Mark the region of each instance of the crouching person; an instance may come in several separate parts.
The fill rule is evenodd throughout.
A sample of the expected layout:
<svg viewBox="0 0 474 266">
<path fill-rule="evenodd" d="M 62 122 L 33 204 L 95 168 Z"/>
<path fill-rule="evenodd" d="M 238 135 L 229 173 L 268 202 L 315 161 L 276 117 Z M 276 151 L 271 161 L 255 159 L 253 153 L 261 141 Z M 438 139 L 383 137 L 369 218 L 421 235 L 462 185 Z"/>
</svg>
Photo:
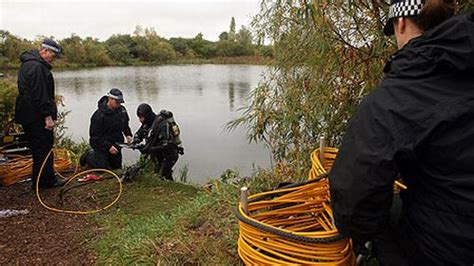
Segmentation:
<svg viewBox="0 0 474 266">
<path fill-rule="evenodd" d="M 129 143 L 132 141 L 132 134 L 129 125 L 129 117 L 124 106 L 120 105 L 124 102 L 122 93 L 118 88 L 113 88 L 104 96 L 98 101 L 98 108 L 91 117 L 90 128 L 90 145 L 92 149 L 83 155 L 80 162 L 82 166 L 86 165 L 90 168 L 117 169 L 122 168 L 122 158 L 121 149 L 118 143 L 124 143 L 124 135 Z"/>
<path fill-rule="evenodd" d="M 141 126 L 134 136 L 133 144 L 137 144 L 145 140 L 145 144 L 139 147 L 141 153 L 150 155 L 155 165 L 155 173 L 168 180 L 173 180 L 172 173 L 172 169 L 177 161 L 180 154 L 184 154 L 183 148 L 180 146 L 181 142 L 179 137 L 180 131 L 178 126 L 175 122 L 172 113 L 163 109 L 158 115 L 154 113 L 150 105 L 143 103 L 138 106 L 137 111 L 137 115 L 142 125 Z"/>
</svg>

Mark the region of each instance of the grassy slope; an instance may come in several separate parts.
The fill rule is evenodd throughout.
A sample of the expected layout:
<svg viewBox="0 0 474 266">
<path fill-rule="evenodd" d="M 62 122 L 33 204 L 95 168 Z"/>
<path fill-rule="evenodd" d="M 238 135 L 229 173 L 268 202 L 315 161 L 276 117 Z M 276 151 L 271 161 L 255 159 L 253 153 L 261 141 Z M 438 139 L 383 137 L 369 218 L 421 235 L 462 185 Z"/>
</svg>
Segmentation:
<svg viewBox="0 0 474 266">
<path fill-rule="evenodd" d="M 164 181 L 153 175 L 147 174 L 132 182 L 125 184 L 124 193 L 117 206 L 94 217 L 99 227 L 98 232 L 88 232 L 89 238 L 93 238 L 91 246 L 96 251 L 99 264 L 169 264 L 235 264 L 239 263 L 236 247 L 238 234 L 237 223 L 232 213 L 232 209 L 236 202 L 235 187 L 228 185 L 216 187 L 210 192 L 185 184 Z"/>
</svg>

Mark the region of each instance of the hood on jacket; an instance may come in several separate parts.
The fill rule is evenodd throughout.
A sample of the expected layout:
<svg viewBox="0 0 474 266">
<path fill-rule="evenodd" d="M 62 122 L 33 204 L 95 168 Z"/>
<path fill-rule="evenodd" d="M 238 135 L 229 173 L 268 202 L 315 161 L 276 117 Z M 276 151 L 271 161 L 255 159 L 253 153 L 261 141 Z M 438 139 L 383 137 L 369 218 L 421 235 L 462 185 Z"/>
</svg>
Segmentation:
<svg viewBox="0 0 474 266">
<path fill-rule="evenodd" d="M 143 103 L 139 105 L 137 109 L 137 116 L 139 117 L 141 116 L 145 118 L 144 124 L 149 125 L 151 125 L 155 119 L 156 118 L 156 114 L 153 111 L 150 105 L 146 104 L 147 103 Z"/>
<path fill-rule="evenodd" d="M 98 102 L 98 108 L 105 114 L 111 114 L 119 110 L 120 108 L 116 110 L 114 110 L 110 109 L 107 105 L 108 100 L 108 96 L 105 95 L 101 97 Z"/>
<path fill-rule="evenodd" d="M 426 32 L 422 35 L 411 40 L 401 49 L 393 55 L 392 60 L 387 63 L 385 70 L 388 77 L 415 77 L 428 76 L 433 74 L 448 73 L 474 70 L 474 12 L 471 11 L 465 14 L 456 16 L 447 20 L 433 29 Z"/>
<path fill-rule="evenodd" d="M 52 67 L 52 66 L 42 59 L 40 55 L 38 50 L 29 50 L 31 51 L 26 51 L 21 54 L 20 56 L 20 60 L 23 64 L 24 63 L 31 60 L 39 62 L 43 64 L 49 69 L 53 68 Z"/>
</svg>

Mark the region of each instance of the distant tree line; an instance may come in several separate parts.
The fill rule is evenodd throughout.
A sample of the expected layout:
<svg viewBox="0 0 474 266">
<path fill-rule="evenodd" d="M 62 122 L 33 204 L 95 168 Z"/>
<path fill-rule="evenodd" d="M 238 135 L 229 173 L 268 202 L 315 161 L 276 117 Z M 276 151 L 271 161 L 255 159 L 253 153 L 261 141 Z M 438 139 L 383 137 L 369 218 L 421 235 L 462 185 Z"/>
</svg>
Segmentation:
<svg viewBox="0 0 474 266">
<path fill-rule="evenodd" d="M 239 57 L 243 56 L 260 57 L 273 57 L 273 48 L 255 41 L 251 31 L 243 25 L 238 32 L 235 28 L 235 20 L 232 16 L 229 30 L 221 33 L 217 42 L 206 40 L 200 32 L 193 38 L 174 38 L 166 39 L 158 35 L 154 28 L 145 28 L 137 25 L 133 34 L 115 34 L 104 41 L 100 41 L 96 38 L 89 37 L 83 38 L 74 34 L 62 40 L 58 40 L 63 50 L 63 58 L 56 63 L 60 66 L 99 66 L 122 65 L 157 64 L 179 61 L 219 58 L 220 57 Z M 35 41 L 30 41 L 14 35 L 7 31 L 0 30 L 0 67 L 15 67 L 19 65 L 19 55 L 26 50 L 38 48 L 41 41 L 46 36 L 38 36 Z"/>
</svg>

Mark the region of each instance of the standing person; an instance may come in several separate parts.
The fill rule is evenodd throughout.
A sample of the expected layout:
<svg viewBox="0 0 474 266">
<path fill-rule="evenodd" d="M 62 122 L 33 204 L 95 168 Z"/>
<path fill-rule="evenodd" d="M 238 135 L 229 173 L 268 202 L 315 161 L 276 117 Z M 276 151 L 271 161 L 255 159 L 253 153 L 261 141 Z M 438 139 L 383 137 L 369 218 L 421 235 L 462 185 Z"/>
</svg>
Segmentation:
<svg viewBox="0 0 474 266">
<path fill-rule="evenodd" d="M 124 106 L 120 105 L 124 102 L 122 91 L 116 88 L 112 88 L 107 94 L 99 99 L 98 104 L 98 108 L 91 117 L 90 128 L 90 144 L 93 150 L 89 151 L 81 157 L 81 165 L 86 165 L 91 168 L 118 169 L 122 167 L 122 158 L 121 149 L 118 143 L 124 143 L 124 135 L 130 144 L 132 140 L 132 133 L 129 124 L 129 117 Z"/>
<path fill-rule="evenodd" d="M 138 131 L 135 134 L 133 143 L 139 143 L 145 139 L 145 146 L 139 149 L 142 154 L 150 154 L 155 164 L 155 172 L 161 176 L 168 180 L 173 180 L 172 173 L 172 168 L 178 160 L 179 154 L 184 154 L 183 148 L 179 146 L 181 142 L 179 138 L 179 128 L 175 121 L 171 112 L 164 110 L 162 110 L 157 116 L 153 111 L 150 105 L 143 103 L 137 107 L 137 116 L 142 124 Z"/>
<path fill-rule="evenodd" d="M 29 147 L 31 150 L 33 159 L 32 182 L 33 189 L 36 189 L 36 180 L 39 174 L 40 169 L 47 155 L 53 147 L 54 141 L 54 133 L 53 131 L 57 117 L 57 108 L 55 98 L 55 87 L 53 75 L 51 72 L 53 60 L 61 55 L 61 49 L 56 41 L 49 39 L 44 39 L 39 49 L 25 52 L 20 56 L 21 64 L 18 74 L 18 85 L 19 95 L 17 96 L 15 108 L 15 119 L 17 123 L 21 124 L 27 138 Z M 66 181 L 56 177 L 54 173 L 54 156 L 52 153 L 46 162 L 40 178 L 40 187 L 44 188 L 63 185 Z"/>
<path fill-rule="evenodd" d="M 474 12 L 454 17 L 455 0 L 392 0 L 385 35 L 395 35 L 399 50 L 386 65 L 384 78 L 380 84 L 360 105 L 349 125 L 334 165 L 329 176 L 332 204 L 336 226 L 341 234 L 360 244 L 373 241 L 376 253 L 382 265 L 472 265 L 474 261 L 474 57 Z M 396 177 L 402 177 L 409 189 L 399 193 L 403 203 L 400 221 L 390 221 L 390 210 L 394 193 L 393 184 Z"/>
</svg>

